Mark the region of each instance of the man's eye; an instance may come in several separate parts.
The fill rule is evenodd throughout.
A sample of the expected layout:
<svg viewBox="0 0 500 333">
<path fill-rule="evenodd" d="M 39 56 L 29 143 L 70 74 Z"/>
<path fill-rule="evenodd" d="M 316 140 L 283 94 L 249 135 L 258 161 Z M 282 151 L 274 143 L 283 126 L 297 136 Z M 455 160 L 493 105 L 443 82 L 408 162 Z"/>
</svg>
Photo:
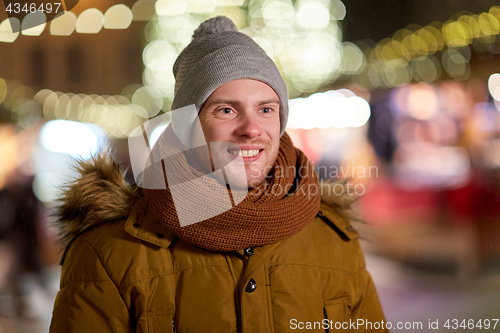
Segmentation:
<svg viewBox="0 0 500 333">
<path fill-rule="evenodd" d="M 264 108 L 262 110 L 263 113 L 271 113 L 272 111 L 272 109 L 268 107 Z"/>
<path fill-rule="evenodd" d="M 232 111 L 230 108 L 224 108 L 220 110 L 222 111 L 221 112 L 225 114 L 229 114 L 233 112 Z"/>
</svg>

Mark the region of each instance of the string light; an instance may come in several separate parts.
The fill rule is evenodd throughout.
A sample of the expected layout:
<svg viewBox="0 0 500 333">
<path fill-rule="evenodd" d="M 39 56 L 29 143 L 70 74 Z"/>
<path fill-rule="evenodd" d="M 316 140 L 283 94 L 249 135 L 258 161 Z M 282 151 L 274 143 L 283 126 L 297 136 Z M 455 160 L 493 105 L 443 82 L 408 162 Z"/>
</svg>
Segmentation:
<svg viewBox="0 0 500 333">
<path fill-rule="evenodd" d="M 91 8 L 82 12 L 78 17 L 76 24 L 76 30 L 78 33 L 91 34 L 95 34 L 99 32 L 103 27 L 104 20 L 104 16 L 102 12 L 95 8 Z"/>
<path fill-rule="evenodd" d="M 35 13 L 30 13 L 25 16 L 22 22 L 21 27 L 21 31 L 23 35 L 30 36 L 38 36 L 42 33 L 45 28 L 46 24 L 46 17 L 45 13 L 41 12 L 33 12 Z"/>
<path fill-rule="evenodd" d="M 392 38 L 385 38 L 372 47 L 365 47 L 364 52 L 367 59 L 366 68 L 362 71 L 355 73 L 347 73 L 351 81 L 362 85 L 369 89 L 393 87 L 405 84 L 412 80 L 423 82 L 433 82 L 441 77 L 441 68 L 452 78 L 456 80 L 464 80 L 470 76 L 470 45 L 473 45 L 477 52 L 493 52 L 494 37 L 500 33 L 500 7 L 494 6 L 487 12 L 476 15 L 470 13 L 459 15 L 457 19 L 447 21 L 443 23 L 435 21 L 428 25 L 423 27 L 413 24 L 394 33 Z M 403 60 L 406 64 L 403 70 L 401 61 L 393 61 L 397 59 Z M 435 56 L 440 51 L 440 60 Z"/>
<path fill-rule="evenodd" d="M 51 35 L 62 36 L 70 36 L 76 29 L 77 33 L 92 34 L 99 33 L 103 27 L 106 29 L 127 29 L 133 20 L 138 21 L 147 21 L 153 18 L 154 14 L 154 0 L 140 0 L 135 3 L 132 9 L 123 4 L 114 5 L 107 10 L 105 14 L 95 8 L 89 8 L 82 12 L 78 17 L 71 11 L 59 13 L 49 24 L 46 21 L 46 15 L 41 12 L 30 13 L 24 17 L 22 23 L 16 18 L 7 18 L 0 23 L 0 42 L 11 43 L 17 39 L 20 33 L 26 36 L 38 36 L 42 34 L 46 26 L 50 26 L 49 30 Z M 13 30 L 18 32 L 12 32 Z"/>
<path fill-rule="evenodd" d="M 119 4 L 111 7 L 107 10 L 104 16 L 104 29 L 127 29 L 132 22 L 133 18 L 133 14 L 130 8 L 123 4 Z"/>
<path fill-rule="evenodd" d="M 73 12 L 68 12 L 60 15 L 53 19 L 50 25 L 50 34 L 58 36 L 67 36 L 71 35 L 74 31 L 76 26 L 77 17 Z"/>
<path fill-rule="evenodd" d="M 0 24 L 0 42 L 12 43 L 18 38 L 19 34 L 20 26 L 20 22 L 18 18 L 12 17 L 13 18 L 8 18 L 3 21 Z M 17 31 L 18 32 L 13 32 L 13 31 Z"/>
<path fill-rule="evenodd" d="M 432 82 L 440 78 L 442 70 L 454 79 L 464 79 L 470 76 L 470 45 L 474 42 L 485 46 L 484 51 L 491 50 L 493 38 L 500 33 L 500 7 L 494 6 L 480 15 L 464 14 L 443 23 L 435 22 L 423 27 L 412 24 L 372 46 L 361 43 L 340 42 L 341 33 L 336 21 L 345 18 L 345 7 L 341 1 L 302 0 L 293 2 L 289 0 L 252 0 L 247 2 L 240 0 L 157 0 L 139 0 L 130 8 L 124 5 L 111 6 L 104 14 L 96 8 L 87 9 L 78 16 L 71 12 L 58 16 L 49 23 L 51 35 L 68 36 L 74 33 L 97 33 L 103 29 L 127 29 L 133 21 L 149 21 L 144 34 L 149 42 L 143 53 L 143 61 L 146 67 L 143 76 L 144 85 L 131 85 L 118 96 L 105 96 L 65 93 L 42 89 L 34 96 L 26 86 L 18 87 L 0 78 L 0 103 L 13 112 L 20 123 L 27 114 L 39 114 L 48 119 L 62 119 L 92 122 L 100 126 L 111 136 L 123 137 L 146 119 L 156 116 L 162 110 L 168 110 L 173 97 L 174 79 L 171 68 L 180 51 L 189 43 L 192 31 L 206 18 L 218 15 L 228 15 L 243 32 L 253 37 L 276 63 L 283 75 L 292 97 L 315 89 L 328 82 L 333 82 L 341 75 L 369 89 L 401 86 L 415 80 L 421 82 Z M 12 33 L 11 24 L 24 35 L 37 36 L 45 30 L 45 24 L 32 26 L 36 16 L 27 15 L 22 23 L 16 18 L 9 18 L 0 23 L 0 42 L 13 43 L 20 33 Z M 354 126 L 356 116 L 335 118 L 335 111 L 321 116 L 330 121 L 314 123 L 314 127 L 332 126 Z M 299 110 L 304 103 L 317 102 L 327 98 L 314 95 L 311 99 L 293 100 Z M 346 103 L 353 96 L 344 99 L 339 97 L 335 103 Z M 44 20 L 39 14 L 35 20 Z"/>
</svg>

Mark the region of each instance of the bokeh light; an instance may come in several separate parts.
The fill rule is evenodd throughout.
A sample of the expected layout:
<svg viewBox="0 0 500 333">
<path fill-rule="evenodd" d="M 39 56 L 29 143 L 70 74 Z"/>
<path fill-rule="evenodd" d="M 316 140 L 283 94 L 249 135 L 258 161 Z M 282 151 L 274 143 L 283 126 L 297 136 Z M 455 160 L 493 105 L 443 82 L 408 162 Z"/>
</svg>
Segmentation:
<svg viewBox="0 0 500 333">
<path fill-rule="evenodd" d="M 14 127 L 9 124 L 0 124 L 0 156 L 2 157 L 0 160 L 0 188 L 2 188 L 6 182 L 7 178 L 16 167 L 17 161 L 17 156 L 19 151 L 18 142 L 16 138 Z"/>
<path fill-rule="evenodd" d="M 187 6 L 187 10 L 191 13 L 196 14 L 200 14 L 211 13 L 215 11 L 216 5 L 216 0 L 186 0 Z"/>
<path fill-rule="evenodd" d="M 382 79 L 386 86 L 393 87 L 409 83 L 412 79 L 412 75 L 411 70 L 407 62 L 401 59 L 393 59 L 386 63 L 382 70 L 381 74 Z"/>
<path fill-rule="evenodd" d="M 31 88 L 25 85 L 20 84 L 20 85 L 13 84 L 8 86 L 8 91 L 9 95 L 4 102 L 4 106 L 9 110 L 16 112 L 19 110 L 20 105 L 29 99 L 33 99 L 33 92 Z"/>
<path fill-rule="evenodd" d="M 117 4 L 109 8 L 106 12 L 104 16 L 104 28 L 109 29 L 127 29 L 131 24 L 133 19 L 133 15 L 131 9 L 125 5 L 121 4 Z"/>
<path fill-rule="evenodd" d="M 152 87 L 145 86 L 140 88 L 136 90 L 132 97 L 132 103 L 136 105 L 140 106 L 146 111 L 149 118 L 156 116 L 163 106 L 163 100 L 162 96 L 159 91 Z"/>
<path fill-rule="evenodd" d="M 416 81 L 423 82 L 432 82 L 436 80 L 440 77 L 441 73 L 441 66 L 438 60 L 432 55 L 424 56 L 419 57 L 412 61 L 411 66 L 413 76 Z"/>
<path fill-rule="evenodd" d="M 133 14 L 133 20 L 136 21 L 147 21 L 151 20 L 154 16 L 155 12 L 155 7 L 156 1 L 154 0 L 140 0 L 136 2 L 135 2 L 131 9 Z"/>
<path fill-rule="evenodd" d="M 444 24 L 443 29 L 443 36 L 446 44 L 450 47 L 460 47 L 468 45 L 471 41 L 472 37 L 473 37 L 471 29 L 461 20 L 457 21 L 452 21 Z"/>
<path fill-rule="evenodd" d="M 417 119 L 422 120 L 429 119 L 433 117 L 437 114 L 438 110 L 438 97 L 434 89 L 430 85 L 423 83 L 419 83 L 421 84 L 413 85 L 407 98 L 407 109 L 412 116 Z"/>
<path fill-rule="evenodd" d="M 348 42 L 342 42 L 342 52 L 340 68 L 343 74 L 356 74 L 361 73 L 364 68 L 366 64 L 366 60 L 364 55 L 361 49 L 356 45 L 352 43 Z"/>
<path fill-rule="evenodd" d="M 1 78 L 0 79 L 0 105 L 3 102 L 7 94 L 7 84 L 5 80 Z"/>
<path fill-rule="evenodd" d="M 496 101 L 500 101 L 500 75 L 499 73 L 495 73 L 490 76 L 488 80 L 488 89 L 491 95 Z"/>
<path fill-rule="evenodd" d="M 40 140 L 45 149 L 53 152 L 64 153 L 73 156 L 88 159 L 91 155 L 96 153 L 99 147 L 99 139 L 92 128 L 90 128 L 87 124 L 76 122 L 60 120 L 54 120 L 46 123 L 42 128 L 40 134 Z"/>
<path fill-rule="evenodd" d="M 426 26 L 422 27 L 416 24 L 411 24 L 406 27 L 395 32 L 392 37 L 383 39 L 373 45 L 368 45 L 362 42 L 357 45 L 364 44 L 362 51 L 366 58 L 366 64 L 362 70 L 354 73 L 346 72 L 351 82 L 359 84 L 369 89 L 392 87 L 406 84 L 414 80 L 418 82 L 434 82 L 441 78 L 442 70 L 450 77 L 455 80 L 467 80 L 471 74 L 470 64 L 471 46 L 478 54 L 485 53 L 496 54 L 495 39 L 500 31 L 500 7 L 492 6 L 488 11 L 476 15 L 466 12 L 454 15 L 451 19 L 443 23 L 435 21 Z M 400 59 L 406 61 L 410 67 L 402 66 L 402 62 L 389 64 L 389 62 Z"/>
<path fill-rule="evenodd" d="M 306 29 L 325 29 L 329 25 L 330 21 L 330 16 L 328 8 L 322 3 L 319 1 L 312 0 L 308 1 L 302 1 L 298 8 L 297 15 L 297 21 L 300 27 Z"/>
<path fill-rule="evenodd" d="M 470 74 L 470 68 L 468 59 L 459 51 L 455 49 L 450 48 L 443 52 L 442 57 L 442 61 L 444 70 L 453 78 L 458 80 L 463 79 L 467 79 Z"/>
<path fill-rule="evenodd" d="M 348 98 L 350 104 L 355 111 L 355 115 L 350 123 L 350 127 L 360 127 L 366 124 L 370 117 L 371 113 L 369 104 L 366 100 L 362 98 L 357 96 L 353 96 Z"/>
<path fill-rule="evenodd" d="M 74 32 L 76 25 L 77 18 L 75 14 L 69 11 L 70 12 L 63 12 L 59 14 L 51 21 L 50 26 L 50 34 L 60 36 L 69 36 Z"/>
<path fill-rule="evenodd" d="M 18 38 L 20 29 L 20 22 L 18 18 L 12 17 L 13 18 L 8 18 L 3 21 L 0 25 L 0 42 L 4 42 L 11 43 L 15 41 Z M 13 32 L 13 31 L 17 31 L 18 32 Z"/>
<path fill-rule="evenodd" d="M 337 90 L 333 90 L 322 93 L 316 93 L 306 98 L 296 98 L 289 101 L 290 112 L 287 127 L 291 129 L 308 129 L 319 128 L 324 129 L 333 128 L 360 127 L 366 124 L 369 119 L 371 113 L 369 103 L 364 99 L 355 95 L 352 91 L 345 89 Z"/>
<path fill-rule="evenodd" d="M 17 113 L 17 123 L 23 128 L 27 128 L 36 125 L 40 122 L 41 118 L 41 109 L 40 105 L 36 102 L 32 100 L 28 100 L 21 104 Z"/>
<path fill-rule="evenodd" d="M 157 16 L 158 15 L 164 15 L 173 16 L 182 15 L 186 12 L 187 8 L 187 4 L 185 0 L 158 0 L 155 4 L 155 8 Z"/>
<path fill-rule="evenodd" d="M 95 34 L 99 32 L 103 27 L 104 20 L 104 16 L 101 11 L 95 8 L 91 8 L 82 12 L 78 17 L 76 24 L 76 31 L 79 33 L 91 34 Z"/>
<path fill-rule="evenodd" d="M 55 114 L 55 108 L 58 100 L 58 96 L 55 92 L 51 92 L 44 100 L 42 109 L 45 119 L 50 120 L 56 119 Z"/>
<path fill-rule="evenodd" d="M 172 67 L 178 55 L 178 53 L 176 49 L 173 45 L 166 41 L 157 40 L 151 43 L 146 46 L 143 52 L 143 57 L 144 65 L 148 68 L 154 70 L 170 70 Z"/>
<path fill-rule="evenodd" d="M 44 31 L 46 24 L 47 19 L 45 13 L 36 11 L 38 12 L 28 13 L 24 18 L 21 25 L 21 31 L 23 35 L 30 36 L 39 36 Z"/>
</svg>

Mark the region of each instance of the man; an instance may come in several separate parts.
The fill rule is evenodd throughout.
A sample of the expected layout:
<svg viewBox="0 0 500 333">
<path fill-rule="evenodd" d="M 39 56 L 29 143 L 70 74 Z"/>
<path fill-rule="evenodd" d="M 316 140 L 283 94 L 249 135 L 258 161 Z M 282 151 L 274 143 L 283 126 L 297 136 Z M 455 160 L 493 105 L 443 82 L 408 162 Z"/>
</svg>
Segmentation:
<svg viewBox="0 0 500 333">
<path fill-rule="evenodd" d="M 286 332 L 304 329 L 320 332 L 337 330 L 386 331 L 383 313 L 357 241 L 358 235 L 331 195 L 323 197 L 329 204 L 321 203 L 317 176 L 304 154 L 294 146 L 284 131 L 288 112 L 286 87 L 274 64 L 250 38 L 236 31 L 234 24 L 224 16 L 205 21 L 195 32 L 193 40 L 180 55 L 174 66 L 176 85 L 172 121 L 153 148 L 138 189 L 129 188 L 109 154 L 102 154 L 78 166 L 82 176 L 69 187 L 59 211 L 62 234 L 70 243 L 62 259 L 61 289 L 56 300 L 50 332 Z M 195 109 L 194 118 L 188 111 Z"/>
</svg>

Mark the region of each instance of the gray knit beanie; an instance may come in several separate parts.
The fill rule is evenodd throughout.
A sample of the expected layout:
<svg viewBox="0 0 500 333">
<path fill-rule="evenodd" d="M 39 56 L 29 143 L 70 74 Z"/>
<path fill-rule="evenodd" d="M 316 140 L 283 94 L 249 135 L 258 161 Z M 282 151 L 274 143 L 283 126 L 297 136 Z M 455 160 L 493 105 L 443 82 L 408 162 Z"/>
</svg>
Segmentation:
<svg viewBox="0 0 500 333">
<path fill-rule="evenodd" d="M 173 72 L 176 80 L 175 89 L 175 95 L 171 109 L 174 110 L 194 104 L 198 113 L 204 103 L 217 88 L 230 81 L 238 79 L 254 79 L 265 83 L 274 89 L 281 102 L 280 113 L 280 135 L 284 134 L 288 116 L 288 98 L 286 86 L 278 70 L 273 62 L 257 44 L 248 36 L 237 31 L 237 28 L 231 20 L 223 16 L 219 16 L 210 19 L 202 23 L 194 33 L 192 42 L 181 52 L 174 65 Z M 196 120 L 197 115 L 192 112 L 172 112 L 172 124 L 174 132 L 183 144 L 190 147 L 191 130 Z"/>
</svg>

